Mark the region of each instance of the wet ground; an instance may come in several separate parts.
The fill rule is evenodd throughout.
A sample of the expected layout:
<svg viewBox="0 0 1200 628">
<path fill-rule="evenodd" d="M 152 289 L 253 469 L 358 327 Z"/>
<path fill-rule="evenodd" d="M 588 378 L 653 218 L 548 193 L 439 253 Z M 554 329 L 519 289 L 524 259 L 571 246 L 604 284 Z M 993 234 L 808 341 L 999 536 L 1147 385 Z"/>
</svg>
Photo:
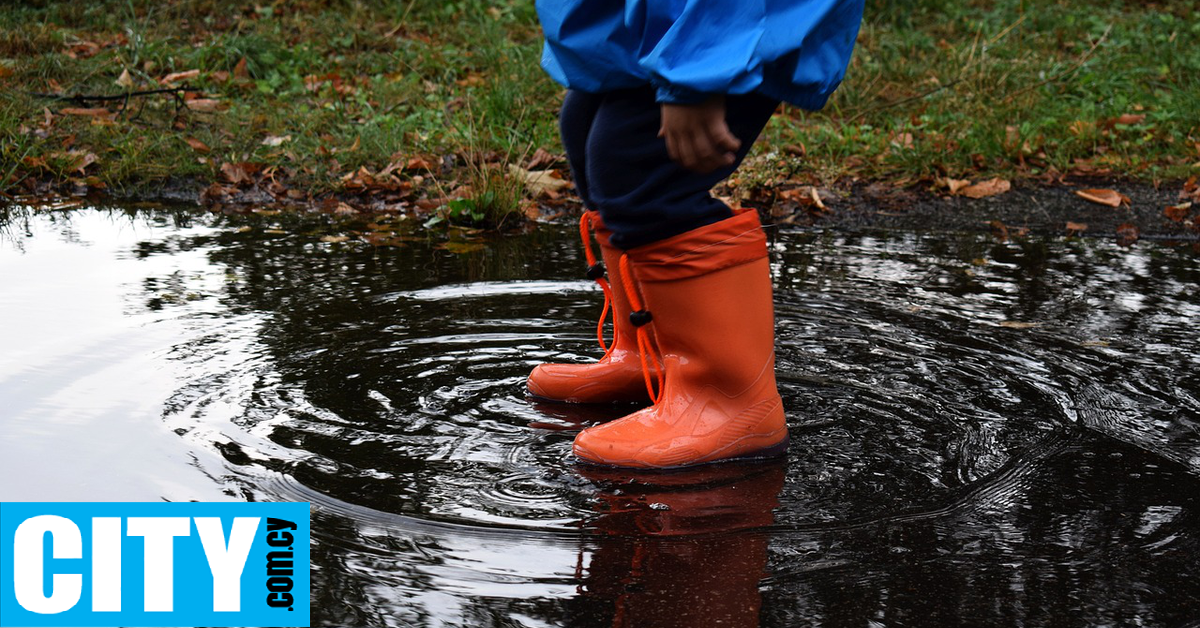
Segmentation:
<svg viewBox="0 0 1200 628">
<path fill-rule="evenodd" d="M 787 460 L 664 474 L 604 472 L 574 464 L 568 451 L 575 429 L 630 410 L 535 404 L 523 394 L 524 375 L 541 360 L 592 360 L 599 294 L 579 277 L 583 261 L 571 228 L 547 228 L 489 244 L 446 248 L 417 237 L 386 247 L 323 240 L 321 227 L 183 212 L 29 212 L 16 208 L 0 227 L 0 500 L 299 500 L 313 503 L 313 625 L 340 626 L 1196 626 L 1200 612 L 1200 256 L 1185 247 L 1037 236 L 999 243 L 987 234 L 799 231 L 772 234 L 780 380 L 793 437 Z"/>
</svg>

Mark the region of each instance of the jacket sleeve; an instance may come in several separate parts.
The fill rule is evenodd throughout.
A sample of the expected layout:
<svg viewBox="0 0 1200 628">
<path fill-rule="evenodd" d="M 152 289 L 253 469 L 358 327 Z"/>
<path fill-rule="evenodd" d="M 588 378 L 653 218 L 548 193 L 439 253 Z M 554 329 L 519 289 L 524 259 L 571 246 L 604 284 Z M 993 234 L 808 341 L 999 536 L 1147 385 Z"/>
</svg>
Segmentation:
<svg viewBox="0 0 1200 628">
<path fill-rule="evenodd" d="M 789 82 L 788 90 L 793 88 L 827 94 L 842 80 L 861 18 L 863 0 L 634 0 L 626 5 L 625 23 L 633 32 L 642 34 L 637 61 L 656 88 L 659 102 L 696 103 L 715 93 L 740 94 L 758 90 L 766 83 Z"/>
</svg>

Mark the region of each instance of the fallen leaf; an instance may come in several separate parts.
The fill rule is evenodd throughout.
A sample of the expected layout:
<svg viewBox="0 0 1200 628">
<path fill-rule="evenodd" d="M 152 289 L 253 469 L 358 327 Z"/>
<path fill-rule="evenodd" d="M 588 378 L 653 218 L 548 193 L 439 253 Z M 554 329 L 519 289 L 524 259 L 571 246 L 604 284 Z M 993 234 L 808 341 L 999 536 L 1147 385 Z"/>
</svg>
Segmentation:
<svg viewBox="0 0 1200 628">
<path fill-rule="evenodd" d="M 1084 231 L 1088 230 L 1088 223 L 1083 223 L 1067 221 L 1066 226 L 1066 230 L 1069 232 L 1080 233 Z"/>
<path fill-rule="evenodd" d="M 193 137 L 186 137 L 184 140 L 190 147 L 199 152 L 206 153 L 210 152 L 212 150 L 205 143 Z"/>
<path fill-rule="evenodd" d="M 226 102 L 214 99 L 199 98 L 186 101 L 186 106 L 193 111 L 212 113 L 226 110 L 230 105 Z"/>
<path fill-rule="evenodd" d="M 120 76 L 115 81 L 116 85 L 128 89 L 134 87 L 134 81 L 128 69 L 124 69 Z"/>
<path fill-rule="evenodd" d="M 1014 329 L 1028 329 L 1038 327 L 1042 324 L 1041 323 L 1020 321 L 1006 321 L 1008 320 L 999 322 L 999 326 Z"/>
<path fill-rule="evenodd" d="M 464 242 L 452 241 L 450 242 L 446 242 L 438 246 L 438 248 L 457 254 L 462 254 L 485 249 L 484 244 Z"/>
<path fill-rule="evenodd" d="M 232 184 L 237 185 L 245 183 L 253 182 L 253 176 L 262 170 L 264 166 L 260 163 L 244 162 L 237 163 L 227 162 L 220 166 L 220 170 L 226 181 Z"/>
<path fill-rule="evenodd" d="M 1163 212 L 1165 217 L 1174 222 L 1182 222 L 1188 216 L 1192 203 L 1190 202 L 1186 202 L 1180 204 L 1166 207 Z"/>
<path fill-rule="evenodd" d="M 348 241 L 350 239 L 349 236 L 339 236 L 327 235 L 320 238 L 320 241 L 330 243 L 339 243 Z"/>
<path fill-rule="evenodd" d="M 196 69 L 171 73 L 159 79 L 159 83 L 163 85 L 168 85 L 196 77 L 200 75 L 200 70 Z"/>
<path fill-rule="evenodd" d="M 1116 228 L 1117 242 L 1120 246 L 1127 247 L 1131 246 L 1140 238 L 1140 231 L 1138 227 L 1131 223 L 1123 223 Z"/>
<path fill-rule="evenodd" d="M 263 146 L 276 147 L 291 140 L 293 138 L 289 135 L 284 136 L 268 136 L 261 142 Z"/>
<path fill-rule="evenodd" d="M 235 79 L 243 80 L 247 80 L 250 78 L 247 67 L 247 59 L 243 56 L 235 66 L 233 70 L 233 75 Z"/>
<path fill-rule="evenodd" d="M 339 202 L 334 210 L 334 214 L 346 216 L 358 214 L 358 210 L 347 204 L 343 202 Z"/>
<path fill-rule="evenodd" d="M 558 172 L 552 169 L 542 170 L 527 170 L 515 165 L 510 165 L 509 170 L 516 176 L 522 178 L 527 189 L 535 196 L 543 194 L 556 192 L 570 185 L 568 181 L 564 180 Z"/>
<path fill-rule="evenodd" d="M 991 228 L 993 236 L 1002 242 L 1009 240 L 1009 231 L 1007 225 L 998 220 L 994 220 L 987 223 Z"/>
<path fill-rule="evenodd" d="M 1116 208 L 1122 205 L 1130 205 L 1130 198 L 1112 189 L 1085 189 L 1075 191 L 1076 195 L 1089 201 L 1098 204 Z"/>
<path fill-rule="evenodd" d="M 945 177 L 946 178 L 939 178 L 935 180 L 935 185 L 939 187 L 947 189 L 951 195 L 955 195 L 964 188 L 970 185 L 970 179 L 957 179 Z"/>
<path fill-rule="evenodd" d="M 404 167 L 405 170 L 410 170 L 433 171 L 433 164 L 428 160 L 422 157 L 413 157 L 407 161 Z"/>
<path fill-rule="evenodd" d="M 1111 129 L 1118 124 L 1128 126 L 1140 123 L 1145 120 L 1147 114 L 1127 114 L 1129 113 L 1102 121 L 1099 126 L 1106 129 Z"/>
<path fill-rule="evenodd" d="M 992 178 L 961 189 L 961 195 L 974 199 L 979 199 L 1005 193 L 1011 189 L 1011 183 L 1007 180 L 999 178 Z"/>
<path fill-rule="evenodd" d="M 550 153 L 543 148 L 538 148 L 527 163 L 526 168 L 532 170 L 551 166 L 563 160 L 561 156 Z"/>
<path fill-rule="evenodd" d="M 91 116 L 108 116 L 113 114 L 105 108 L 64 108 L 59 113 L 66 115 Z"/>
<path fill-rule="evenodd" d="M 73 150 L 71 151 L 50 153 L 50 157 L 64 160 L 67 162 L 66 171 L 82 173 L 90 165 L 98 161 L 98 157 L 93 153 L 81 150 Z"/>
</svg>

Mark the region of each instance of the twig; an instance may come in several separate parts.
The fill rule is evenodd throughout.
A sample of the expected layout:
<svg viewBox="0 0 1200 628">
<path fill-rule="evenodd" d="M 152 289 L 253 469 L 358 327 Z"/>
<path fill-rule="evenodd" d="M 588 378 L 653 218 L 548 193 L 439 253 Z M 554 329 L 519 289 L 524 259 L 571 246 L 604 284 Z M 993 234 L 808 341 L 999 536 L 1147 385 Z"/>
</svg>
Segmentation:
<svg viewBox="0 0 1200 628">
<path fill-rule="evenodd" d="M 166 88 L 128 92 L 123 94 L 115 95 L 69 95 L 30 92 L 26 92 L 29 96 L 69 102 L 73 102 L 83 105 L 90 101 L 99 102 L 124 101 L 128 102 L 129 98 L 161 94 L 173 94 L 177 95 L 187 92 L 198 92 L 202 90 L 189 86 L 179 86 L 181 87 Z"/>
<path fill-rule="evenodd" d="M 1095 41 L 1089 49 L 1077 61 L 1073 66 L 1046 79 L 1011 93 L 1002 101 L 1006 104 L 1017 96 L 1051 83 L 1067 75 L 1079 70 L 1083 64 L 1087 62 L 1098 47 L 1107 39 L 1115 24 L 1110 23 L 1108 27 L 1099 39 Z"/>
</svg>

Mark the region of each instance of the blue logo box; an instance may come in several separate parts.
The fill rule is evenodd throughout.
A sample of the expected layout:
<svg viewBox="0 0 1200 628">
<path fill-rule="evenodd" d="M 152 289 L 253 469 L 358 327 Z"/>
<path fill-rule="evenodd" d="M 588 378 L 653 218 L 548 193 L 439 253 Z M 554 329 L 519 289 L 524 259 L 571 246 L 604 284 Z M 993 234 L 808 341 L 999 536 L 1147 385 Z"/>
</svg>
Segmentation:
<svg viewBox="0 0 1200 628">
<path fill-rule="evenodd" d="M 309 626 L 310 601 L 310 512 L 308 503 L 9 503 L 0 503 L 0 627 L 189 626 L 259 626 L 266 627 Z"/>
</svg>

